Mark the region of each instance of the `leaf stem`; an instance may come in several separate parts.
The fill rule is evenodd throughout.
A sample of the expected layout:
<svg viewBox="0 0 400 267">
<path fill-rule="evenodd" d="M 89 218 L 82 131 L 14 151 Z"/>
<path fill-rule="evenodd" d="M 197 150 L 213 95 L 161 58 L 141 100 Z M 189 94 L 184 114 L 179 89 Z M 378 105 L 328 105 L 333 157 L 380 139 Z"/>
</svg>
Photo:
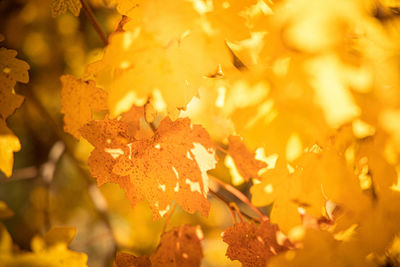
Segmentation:
<svg viewBox="0 0 400 267">
<path fill-rule="evenodd" d="M 85 0 L 80 0 L 81 3 L 84 11 L 94 28 L 97 33 L 105 46 L 108 44 L 108 41 L 106 36 L 100 25 L 97 20 L 92 10 Z"/>
<path fill-rule="evenodd" d="M 250 208 L 258 215 L 260 216 L 261 220 L 265 221 L 269 220 L 269 218 L 261 212 L 258 208 L 254 206 L 251 202 L 244 194 L 234 187 L 221 181 L 221 180 L 211 175 L 209 175 L 209 178 L 216 183 L 232 194 L 245 204 Z"/>
<path fill-rule="evenodd" d="M 231 202 L 230 203 L 230 207 L 234 209 L 238 215 L 241 220 L 241 222 L 244 222 L 244 219 L 242 214 L 239 208 L 236 204 L 237 203 Z"/>
</svg>

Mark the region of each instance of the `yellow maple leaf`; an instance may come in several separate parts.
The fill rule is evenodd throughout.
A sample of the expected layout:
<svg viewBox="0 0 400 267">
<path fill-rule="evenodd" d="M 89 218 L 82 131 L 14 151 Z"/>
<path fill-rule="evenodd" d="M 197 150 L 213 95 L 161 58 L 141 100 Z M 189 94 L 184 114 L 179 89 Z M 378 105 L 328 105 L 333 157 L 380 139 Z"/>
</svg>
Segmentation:
<svg viewBox="0 0 400 267">
<path fill-rule="evenodd" d="M 86 266 L 87 259 L 87 255 L 83 253 L 72 251 L 67 248 L 67 240 L 61 235 L 55 233 L 61 230 L 50 230 L 51 239 L 57 235 L 61 237 L 60 242 L 51 242 L 47 244 L 45 239 L 39 236 L 35 236 L 31 241 L 32 252 L 28 252 L 14 251 L 12 240 L 10 235 L 4 226 L 0 223 L 0 260 L 1 266 L 43 266 L 66 267 L 82 267 Z"/>
<path fill-rule="evenodd" d="M 115 33 L 110 37 L 110 41 L 105 51 L 103 59 L 87 69 L 89 76 L 110 93 L 109 106 L 111 115 L 116 116 L 129 109 L 132 104 L 139 105 L 144 104 L 149 96 L 156 90 L 167 105 L 167 110 L 173 114 L 178 109 L 184 108 L 189 101 L 196 95 L 206 76 L 213 72 L 219 64 L 226 65 L 231 65 L 229 53 L 224 42 L 214 42 L 214 39 L 206 35 L 198 23 L 199 15 L 194 10 L 191 4 L 172 1 L 146 1 L 133 9 L 135 14 L 128 23 L 123 26 L 124 31 Z M 159 10 L 163 10 L 162 15 Z"/>
<path fill-rule="evenodd" d="M 25 62 L 14 57 L 18 54 L 15 50 L 11 50 L 4 48 L 0 48 L 0 145 L 0 170 L 8 177 L 10 177 L 12 173 L 13 161 L 13 152 L 20 151 L 20 143 L 18 139 L 6 125 L 6 119 L 14 113 L 15 109 L 21 105 L 24 98 L 13 91 L 17 81 L 27 83 L 29 79 L 28 73 L 29 65 Z"/>
<path fill-rule="evenodd" d="M 101 89 L 96 87 L 94 81 L 85 82 L 80 79 L 76 78 L 71 75 L 64 75 L 60 78 L 62 83 L 61 100 L 62 106 L 61 111 L 64 115 L 64 130 L 68 132 L 78 139 L 80 138 L 79 129 L 92 119 L 92 110 L 100 111 L 107 109 L 107 93 Z"/>
<path fill-rule="evenodd" d="M 61 226 L 56 226 L 54 227 L 53 227 L 45 234 L 43 238 L 47 246 L 52 246 L 58 244 L 56 243 L 61 243 L 70 244 L 74 238 L 76 234 L 76 229 L 75 227 Z"/>
<path fill-rule="evenodd" d="M 0 170 L 8 177 L 10 177 L 12 173 L 12 169 L 14 160 L 13 157 L 13 153 L 18 151 L 22 148 L 21 147 L 19 140 L 6 125 L 5 120 L 1 119 L 0 120 L 0 148 L 1 146 L 0 155 Z"/>
<path fill-rule="evenodd" d="M 296 250 L 288 251 L 272 258 L 268 266 L 274 267 L 289 266 L 325 266 L 329 267 L 346 266 L 364 266 L 368 267 L 377 266 L 367 261 L 366 254 L 362 253 L 357 246 L 351 246 L 347 243 L 335 240 L 331 233 L 324 231 L 319 231 L 312 229 L 305 230 L 301 228 L 299 238 L 302 242 L 302 248 Z"/>
</svg>

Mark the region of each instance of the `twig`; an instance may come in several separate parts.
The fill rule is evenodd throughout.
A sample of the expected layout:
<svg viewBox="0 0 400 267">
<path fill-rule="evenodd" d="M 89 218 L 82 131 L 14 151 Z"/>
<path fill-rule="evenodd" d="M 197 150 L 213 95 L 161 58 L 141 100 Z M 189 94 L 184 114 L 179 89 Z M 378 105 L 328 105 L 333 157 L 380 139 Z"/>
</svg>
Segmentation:
<svg viewBox="0 0 400 267">
<path fill-rule="evenodd" d="M 96 18 L 93 13 L 93 12 L 90 7 L 87 3 L 86 0 L 80 0 L 81 3 L 84 11 L 87 16 L 89 19 L 95 30 L 101 39 L 104 45 L 106 46 L 108 43 L 107 37 L 106 36 Z"/>
<path fill-rule="evenodd" d="M 228 209 L 230 213 L 234 224 L 238 223 L 237 222 L 236 215 L 233 209 L 228 205 Z"/>
<path fill-rule="evenodd" d="M 236 222 L 236 219 L 234 214 L 233 213 L 232 207 L 230 205 L 230 201 L 229 201 L 224 197 L 222 195 L 215 191 L 210 188 L 209 191 L 211 193 L 223 202 L 224 202 L 230 211 L 233 218 L 234 222 Z M 241 212 L 242 215 L 248 219 L 252 221 L 258 221 L 258 219 L 252 217 L 244 212 Z"/>
<path fill-rule="evenodd" d="M 12 176 L 8 178 L 4 175 L 1 174 L 0 177 L 0 183 L 8 183 L 13 181 L 29 179 L 36 178 L 38 175 L 39 171 L 37 167 L 35 166 L 31 166 L 23 168 L 14 170 Z"/>
<path fill-rule="evenodd" d="M 248 198 L 241 192 L 237 189 L 230 185 L 223 182 L 217 178 L 211 175 L 208 175 L 211 180 L 223 187 L 223 188 L 231 193 L 255 212 L 259 215 L 262 220 L 265 221 L 269 220 L 269 218 L 261 212 L 258 208 L 254 206 Z"/>
<path fill-rule="evenodd" d="M 231 202 L 230 202 L 229 206 L 233 208 L 236 212 L 241 220 L 241 222 L 244 222 L 244 219 L 242 214 L 240 210 L 236 204 L 237 203 Z"/>
<path fill-rule="evenodd" d="M 46 207 L 44 210 L 44 219 L 45 223 L 44 228 L 45 232 L 49 231 L 51 227 L 50 206 L 50 202 L 52 186 L 52 182 L 55 174 L 56 166 L 62 156 L 64 152 L 65 146 L 63 142 L 59 141 L 52 146 L 49 153 L 48 161 L 41 166 L 40 171 L 40 175 L 46 189 Z"/>
</svg>

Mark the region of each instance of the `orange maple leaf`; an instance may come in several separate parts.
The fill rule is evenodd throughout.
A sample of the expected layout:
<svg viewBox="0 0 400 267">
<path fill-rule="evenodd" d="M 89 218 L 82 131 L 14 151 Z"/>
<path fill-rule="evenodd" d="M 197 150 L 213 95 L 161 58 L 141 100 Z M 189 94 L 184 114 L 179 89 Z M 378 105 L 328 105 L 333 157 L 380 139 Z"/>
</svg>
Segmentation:
<svg viewBox="0 0 400 267">
<path fill-rule="evenodd" d="M 176 200 L 187 212 L 194 213 L 197 209 L 204 216 L 208 215 L 210 205 L 207 200 L 208 182 L 207 170 L 214 168 L 216 161 L 214 145 L 205 129 L 198 125 L 191 125 L 190 120 L 186 118 L 173 121 L 168 117 L 164 118 L 151 138 L 137 139 L 128 131 L 130 123 L 124 117 L 119 119 L 94 121 L 82 127 L 81 132 L 84 138 L 94 145 L 95 149 L 91 154 L 88 162 L 92 175 L 97 178 L 99 186 L 107 181 L 119 184 L 126 192 L 127 196 L 133 207 L 142 200 L 148 200 L 153 211 L 153 218 L 157 219 L 164 216 L 168 211 L 172 202 Z"/>
<path fill-rule="evenodd" d="M 172 228 L 172 229 L 162 235 L 159 247 L 157 249 L 150 257 L 153 266 L 200 266 L 203 255 L 200 241 L 204 238 L 200 226 L 180 225 L 182 226 Z"/>
<path fill-rule="evenodd" d="M 278 226 L 270 224 L 267 220 L 259 224 L 243 222 L 238 223 L 226 229 L 223 235 L 223 241 L 229 245 L 226 255 L 232 260 L 239 260 L 243 266 L 253 267 L 258 266 L 262 267 L 266 266 L 268 259 L 273 256 L 288 249 L 291 243 L 285 239 L 278 241 L 277 235 L 279 231 Z"/>
<path fill-rule="evenodd" d="M 113 173 L 123 176 L 129 175 L 130 183 L 127 189 L 128 197 L 134 206 L 137 199 L 147 199 L 153 211 L 153 218 L 161 218 L 169 211 L 170 205 L 174 200 L 178 203 L 188 212 L 193 213 L 198 209 L 203 216 L 208 216 L 210 205 L 207 200 L 208 184 L 208 178 L 206 171 L 215 166 L 215 148 L 207 132 L 200 125 L 191 125 L 189 118 L 172 121 L 167 117 L 161 122 L 152 139 L 138 140 L 126 145 L 123 154 L 119 157 L 113 169 Z"/>
<path fill-rule="evenodd" d="M 126 253 L 119 253 L 116 255 L 116 259 L 114 263 L 114 267 L 139 267 L 162 266 L 166 267 L 171 266 L 171 267 L 200 266 L 203 256 L 201 242 L 204 236 L 199 226 L 181 225 L 183 226 L 175 227 L 162 235 L 160 244 L 155 252 L 150 257 L 146 256 L 136 257 Z"/>
<path fill-rule="evenodd" d="M 143 256 L 137 257 L 133 255 L 126 253 L 117 253 L 113 266 L 114 267 L 147 267 L 151 266 L 151 262 L 148 256 Z"/>
</svg>

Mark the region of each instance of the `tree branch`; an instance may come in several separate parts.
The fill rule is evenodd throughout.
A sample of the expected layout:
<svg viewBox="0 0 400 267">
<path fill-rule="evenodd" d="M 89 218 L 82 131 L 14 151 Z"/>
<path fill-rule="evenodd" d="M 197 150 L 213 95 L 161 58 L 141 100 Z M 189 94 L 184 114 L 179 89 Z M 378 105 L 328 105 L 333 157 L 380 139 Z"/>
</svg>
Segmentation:
<svg viewBox="0 0 400 267">
<path fill-rule="evenodd" d="M 89 19 L 95 30 L 101 39 L 104 45 L 106 46 L 108 43 L 108 41 L 106 35 L 102 29 L 89 5 L 87 4 L 86 0 L 80 0 L 81 3 L 84 11 L 87 16 Z"/>
<path fill-rule="evenodd" d="M 226 205 L 230 211 L 233 218 L 234 222 L 236 222 L 236 219 L 234 213 L 233 214 L 234 209 L 230 204 L 231 202 L 224 197 L 222 195 L 215 191 L 210 188 L 209 187 L 209 192 L 213 194 L 216 197 L 226 204 Z M 242 211 L 241 214 L 248 219 L 252 221 L 258 221 L 258 219 L 254 218 Z"/>
<path fill-rule="evenodd" d="M 232 194 L 245 204 L 255 212 L 256 212 L 256 214 L 260 216 L 261 220 L 265 221 L 269 220 L 269 218 L 261 212 L 258 208 L 254 206 L 248 198 L 241 192 L 237 189 L 230 185 L 223 182 L 219 179 L 211 175 L 208 175 L 210 180 L 211 180 L 219 185 Z"/>
</svg>

